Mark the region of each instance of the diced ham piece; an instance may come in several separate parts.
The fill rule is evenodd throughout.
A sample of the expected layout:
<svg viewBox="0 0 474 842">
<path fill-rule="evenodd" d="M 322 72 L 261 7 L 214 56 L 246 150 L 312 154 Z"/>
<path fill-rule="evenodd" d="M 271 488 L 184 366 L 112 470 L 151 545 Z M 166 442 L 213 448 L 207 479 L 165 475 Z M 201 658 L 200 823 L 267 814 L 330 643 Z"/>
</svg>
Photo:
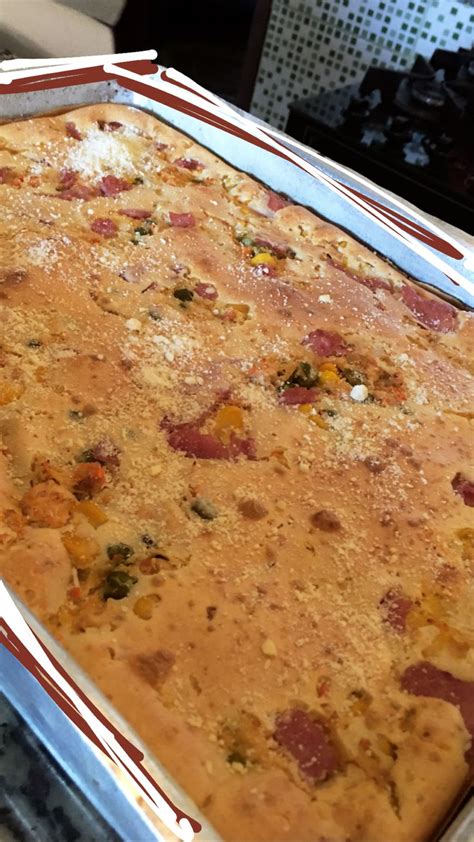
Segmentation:
<svg viewBox="0 0 474 842">
<path fill-rule="evenodd" d="M 455 331 L 457 324 L 457 314 L 455 308 L 446 302 L 440 299 L 429 298 L 422 295 L 411 286 L 405 285 L 402 289 L 401 294 L 401 298 L 403 302 L 413 314 L 418 322 L 425 327 L 437 332 L 444 333 Z"/>
<path fill-rule="evenodd" d="M 301 774 L 315 783 L 326 779 L 340 768 L 341 760 L 338 750 L 332 741 L 329 733 L 322 721 L 312 718 L 306 711 L 297 708 L 288 711 L 277 717 L 274 735 L 275 741 L 291 755 L 297 763 Z"/>
<path fill-rule="evenodd" d="M 384 279 L 377 277 L 364 277 L 355 275 L 350 275 L 354 280 L 363 285 L 373 292 L 374 292 L 378 289 L 382 289 L 387 291 L 392 292 L 393 290 L 392 284 L 388 281 Z"/>
<path fill-rule="evenodd" d="M 7 184 L 11 182 L 14 176 L 14 172 L 13 169 L 7 166 L 3 166 L 5 167 L 0 167 L 0 184 Z"/>
<path fill-rule="evenodd" d="M 175 213 L 170 211 L 169 214 L 170 222 L 171 226 L 176 227 L 187 228 L 195 226 L 195 216 L 191 213 Z"/>
<path fill-rule="evenodd" d="M 174 165 L 191 171 L 195 171 L 199 170 L 203 168 L 203 164 L 197 160 L 192 158 L 181 157 L 174 161 Z"/>
<path fill-rule="evenodd" d="M 408 614 L 411 609 L 413 604 L 410 599 L 397 590 L 392 589 L 385 594 L 380 603 L 380 606 L 383 612 L 385 622 L 397 633 L 403 633 L 406 629 L 406 622 Z"/>
<path fill-rule="evenodd" d="M 72 188 L 75 184 L 77 180 L 78 174 L 76 171 L 69 169 L 62 169 L 59 174 L 59 178 L 61 189 L 66 190 Z"/>
<path fill-rule="evenodd" d="M 334 332 L 318 329 L 313 331 L 304 338 L 302 344 L 311 348 L 317 354 L 324 357 L 329 356 L 342 356 L 347 352 L 348 347 L 344 339 L 338 333 Z"/>
<path fill-rule="evenodd" d="M 82 185 L 74 184 L 71 188 L 65 189 L 58 193 L 57 198 L 69 201 L 75 199 L 79 199 L 84 201 L 88 201 L 98 196 L 97 190 L 87 185 Z"/>
<path fill-rule="evenodd" d="M 425 696 L 444 700 L 458 707 L 463 717 L 466 728 L 474 740 L 474 681 L 465 681 L 454 677 L 451 673 L 439 669 L 429 662 L 420 662 L 407 668 L 401 678 L 401 686 L 405 691 L 418 696 Z M 467 756 L 472 765 L 474 761 L 474 744 L 472 744 Z"/>
<path fill-rule="evenodd" d="M 133 185 L 131 183 L 124 180 L 113 175 L 106 175 L 99 181 L 99 188 L 102 194 L 107 197 L 115 196 L 121 192 L 126 191 L 131 189 Z"/>
<path fill-rule="evenodd" d="M 141 209 L 129 208 L 131 209 L 120 209 L 119 214 L 129 217 L 133 219 L 143 219 L 151 217 L 152 211 Z"/>
<path fill-rule="evenodd" d="M 279 396 L 279 403 L 286 405 L 296 405 L 312 403 L 316 400 L 317 392 L 314 388 L 307 388 L 299 386 L 292 386 L 281 392 Z"/>
<path fill-rule="evenodd" d="M 186 456 L 191 458 L 229 460 L 243 456 L 248 459 L 256 459 L 255 443 L 252 438 L 242 438 L 232 435 L 228 444 L 224 444 L 212 435 L 203 432 L 193 423 L 173 425 L 166 419 L 161 425 L 167 432 L 168 442 L 172 449 L 182 452 Z"/>
<path fill-rule="evenodd" d="M 460 495 L 467 506 L 474 507 L 474 482 L 466 478 L 463 474 L 458 472 L 452 480 L 452 487 L 456 494 Z"/>
<path fill-rule="evenodd" d="M 113 220 L 105 218 L 97 218 L 91 223 L 90 227 L 93 232 L 107 238 L 114 237 L 118 229 L 116 224 Z"/>
<path fill-rule="evenodd" d="M 272 241 L 264 237 L 256 236 L 254 240 L 255 245 L 264 248 L 273 253 L 276 257 L 280 258 L 284 258 L 289 256 L 293 253 L 291 249 L 286 243 L 280 243 Z"/>
<path fill-rule="evenodd" d="M 97 442 L 91 450 L 91 455 L 95 461 L 112 471 L 115 471 L 120 465 L 120 449 L 113 441 L 108 438 L 104 438 Z"/>
<path fill-rule="evenodd" d="M 211 300 L 215 300 L 218 296 L 218 292 L 216 288 L 213 284 L 199 283 L 194 287 L 194 292 L 200 297 L 204 299 Z"/>
<path fill-rule="evenodd" d="M 66 122 L 65 129 L 66 127 L 66 135 L 77 140 L 82 140 L 82 135 L 76 126 L 75 122 Z"/>
<path fill-rule="evenodd" d="M 98 120 L 99 129 L 106 132 L 111 132 L 118 131 L 124 125 L 120 122 L 116 121 L 110 121 Z"/>
<path fill-rule="evenodd" d="M 289 205 L 289 201 L 285 199 L 280 195 L 270 190 L 268 193 L 267 205 L 269 209 L 275 212 Z"/>
</svg>

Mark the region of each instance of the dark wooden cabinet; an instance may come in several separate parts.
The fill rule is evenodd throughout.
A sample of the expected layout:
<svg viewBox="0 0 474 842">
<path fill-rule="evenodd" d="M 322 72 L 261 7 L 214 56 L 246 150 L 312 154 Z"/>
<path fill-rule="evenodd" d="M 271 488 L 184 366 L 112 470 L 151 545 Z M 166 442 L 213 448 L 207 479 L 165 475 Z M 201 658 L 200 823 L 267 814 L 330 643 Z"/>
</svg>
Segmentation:
<svg viewBox="0 0 474 842">
<path fill-rule="evenodd" d="M 177 68 L 217 94 L 243 108 L 249 109 L 271 8 L 271 0 L 191 0 L 129 0 L 115 29 L 116 48 L 117 52 L 153 48 L 157 49 L 160 63 Z"/>
</svg>

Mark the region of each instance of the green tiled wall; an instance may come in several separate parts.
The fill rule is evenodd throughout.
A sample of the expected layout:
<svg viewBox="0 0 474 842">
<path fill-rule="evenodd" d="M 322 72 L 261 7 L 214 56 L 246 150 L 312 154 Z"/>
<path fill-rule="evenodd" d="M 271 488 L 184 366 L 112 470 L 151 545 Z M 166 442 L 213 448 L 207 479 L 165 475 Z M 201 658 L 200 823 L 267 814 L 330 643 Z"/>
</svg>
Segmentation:
<svg viewBox="0 0 474 842">
<path fill-rule="evenodd" d="M 408 69 L 418 52 L 428 58 L 437 47 L 456 50 L 460 47 L 470 47 L 474 41 L 474 0 L 347 0 L 274 0 L 251 108 L 256 115 L 281 128 L 285 127 L 290 101 L 327 89 L 336 89 L 359 82 L 370 65 L 375 64 L 402 70 Z"/>
</svg>

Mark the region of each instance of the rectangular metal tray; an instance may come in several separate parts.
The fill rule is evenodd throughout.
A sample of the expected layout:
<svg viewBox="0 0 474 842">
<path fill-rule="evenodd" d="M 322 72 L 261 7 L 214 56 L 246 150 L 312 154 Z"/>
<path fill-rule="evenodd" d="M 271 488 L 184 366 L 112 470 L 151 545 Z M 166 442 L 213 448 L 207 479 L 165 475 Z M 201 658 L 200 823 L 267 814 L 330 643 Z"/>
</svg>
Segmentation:
<svg viewBox="0 0 474 842">
<path fill-rule="evenodd" d="M 346 230 L 392 261 L 413 278 L 449 297 L 462 307 L 472 307 L 474 302 L 467 292 L 459 288 L 455 292 L 441 272 L 432 268 L 416 254 L 374 224 L 369 224 L 351 205 L 319 185 L 315 186 L 312 176 L 273 156 L 196 119 L 122 87 L 116 81 L 106 81 L 41 91 L 0 95 L 0 122 L 67 110 L 91 103 L 112 102 L 133 105 L 157 116 L 177 129 L 186 133 L 234 166 L 256 177 L 276 190 L 285 193 Z M 131 792 L 114 766 L 102 756 L 67 718 L 30 674 L 4 647 L 0 645 L 0 688 L 46 746 L 113 829 L 127 842 L 167 841 L 176 838 Z M 16 597 L 15 601 L 29 625 L 74 680 L 97 706 L 144 754 L 144 764 L 164 791 L 184 810 L 203 824 L 198 837 L 203 842 L 219 842 L 220 838 L 159 762 L 68 654 L 62 649 Z M 451 820 L 449 826 L 437 839 L 441 842 L 474 842 L 474 796 L 471 796 Z M 291 138 L 279 133 L 279 138 L 288 146 L 314 163 L 314 151 L 293 147 Z M 330 173 L 337 166 L 327 159 L 318 166 Z M 472 272 L 466 272 L 466 277 L 474 279 Z M 266 125 L 255 119 L 257 126 Z"/>
</svg>

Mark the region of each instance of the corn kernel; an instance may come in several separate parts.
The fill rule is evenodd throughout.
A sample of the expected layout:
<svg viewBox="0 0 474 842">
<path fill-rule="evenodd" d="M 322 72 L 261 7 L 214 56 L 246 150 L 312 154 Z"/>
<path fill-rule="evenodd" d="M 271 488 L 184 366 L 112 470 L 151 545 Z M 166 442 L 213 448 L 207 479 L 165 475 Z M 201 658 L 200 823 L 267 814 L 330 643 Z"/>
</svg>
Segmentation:
<svg viewBox="0 0 474 842">
<path fill-rule="evenodd" d="M 91 525 L 95 528 L 107 522 L 108 518 L 104 511 L 95 503 L 89 500 L 84 500 L 78 503 L 77 510 L 85 516 Z"/>
<path fill-rule="evenodd" d="M 84 537 L 72 533 L 68 533 L 62 536 L 62 542 L 74 566 L 80 569 L 84 569 L 90 566 L 98 554 L 100 550 L 99 546 L 95 540 L 90 538 Z"/>
<path fill-rule="evenodd" d="M 277 653 L 277 649 L 274 641 L 268 638 L 262 644 L 261 649 L 263 654 L 267 657 L 276 657 Z"/>
<path fill-rule="evenodd" d="M 315 415 L 310 416 L 310 421 L 315 424 L 322 429 L 328 430 L 328 425 L 324 418 L 317 414 Z"/>
<path fill-rule="evenodd" d="M 331 370 L 323 370 L 325 371 L 320 371 L 319 376 L 319 381 L 321 385 L 328 385 L 332 386 L 339 382 L 339 378 L 337 374 Z"/>
<path fill-rule="evenodd" d="M 267 265 L 276 266 L 278 262 L 277 258 L 273 255 L 266 252 L 262 252 L 257 254 L 251 259 L 250 263 L 255 266 L 263 264 Z"/>
<path fill-rule="evenodd" d="M 326 362 L 322 363 L 319 369 L 320 372 L 327 371 L 331 371 L 335 373 L 336 375 L 338 372 L 337 367 L 334 363 L 330 362 Z"/>
<path fill-rule="evenodd" d="M 300 404 L 298 407 L 298 411 L 303 414 L 305 415 L 309 415 L 313 409 L 312 404 Z"/>
<path fill-rule="evenodd" d="M 133 612 L 140 618 L 146 620 L 151 619 L 155 605 L 158 600 L 155 595 L 150 595 L 141 597 L 136 601 L 133 608 Z"/>
</svg>

